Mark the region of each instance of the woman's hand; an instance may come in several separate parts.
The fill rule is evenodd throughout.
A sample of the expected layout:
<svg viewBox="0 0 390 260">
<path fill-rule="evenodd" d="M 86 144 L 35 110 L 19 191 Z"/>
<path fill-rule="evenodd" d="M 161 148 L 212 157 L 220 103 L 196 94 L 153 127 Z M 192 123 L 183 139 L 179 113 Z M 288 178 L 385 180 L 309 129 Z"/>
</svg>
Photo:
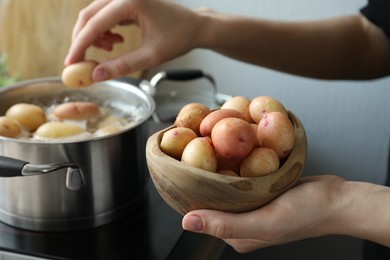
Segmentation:
<svg viewBox="0 0 390 260">
<path fill-rule="evenodd" d="M 198 17 L 195 12 L 168 1 L 144 0 L 96 0 L 80 12 L 79 17 L 74 28 L 72 38 L 72 43 L 69 52 L 65 61 L 65 65 L 67 65 L 83 60 L 87 49 L 92 45 L 110 51 L 114 43 L 119 43 L 123 41 L 122 36 L 111 32 L 112 28 L 118 25 L 127 25 L 134 24 L 140 27 L 142 35 L 142 45 L 137 49 L 123 56 L 103 62 L 94 70 L 93 77 L 95 81 L 100 81 L 116 77 L 124 76 L 130 73 L 152 67 L 184 54 L 195 47 L 197 38 L 196 33 L 201 30 L 197 27 L 198 21 Z"/>
<path fill-rule="evenodd" d="M 183 219 L 183 228 L 187 230 L 208 234 L 222 239 L 233 247 L 237 251 L 243 253 L 251 251 L 260 248 L 289 242 L 306 238 L 319 236 L 332 233 L 337 229 L 338 224 L 336 220 L 341 207 L 343 199 L 340 192 L 345 181 L 341 178 L 334 176 L 316 176 L 302 179 L 298 185 L 277 198 L 273 202 L 262 208 L 251 212 L 239 214 L 227 213 L 210 210 L 198 210 L 188 213 Z"/>
</svg>

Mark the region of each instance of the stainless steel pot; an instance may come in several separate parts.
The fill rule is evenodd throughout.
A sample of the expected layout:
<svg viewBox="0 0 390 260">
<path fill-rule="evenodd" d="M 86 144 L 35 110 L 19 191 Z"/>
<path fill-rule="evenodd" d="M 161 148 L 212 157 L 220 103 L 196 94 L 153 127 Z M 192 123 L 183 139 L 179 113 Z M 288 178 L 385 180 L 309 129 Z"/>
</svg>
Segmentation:
<svg viewBox="0 0 390 260">
<path fill-rule="evenodd" d="M 142 112 L 136 125 L 119 133 L 104 137 L 81 141 L 57 142 L 48 143 L 0 137 L 0 221 L 24 229 L 42 231 L 70 231 L 100 226 L 114 221 L 137 209 L 137 205 L 144 202 L 144 192 L 148 179 L 145 156 L 146 141 L 150 133 L 171 124 L 181 107 L 190 102 L 201 102 L 212 108 L 222 105 L 230 96 L 218 93 L 214 79 L 208 74 L 200 70 L 175 70 L 159 72 L 150 81 L 125 78 L 99 83 L 85 89 L 72 89 L 64 87 L 59 78 L 46 78 L 33 80 L 0 89 L 0 115 L 4 114 L 9 107 L 16 103 L 25 102 L 45 105 L 70 99 L 79 101 L 90 100 L 115 107 L 120 111 L 127 112 L 135 109 Z M 205 78 L 211 84 L 204 87 L 178 86 L 164 85 L 162 81 L 185 81 Z"/>
<path fill-rule="evenodd" d="M 145 142 L 148 136 L 148 120 L 155 110 L 155 103 L 152 97 L 133 85 L 113 80 L 102 83 L 83 89 L 72 89 L 64 87 L 59 78 L 43 78 L 0 89 L 0 115 L 4 113 L 11 105 L 22 102 L 28 102 L 39 104 L 69 99 L 80 100 L 91 100 L 110 105 L 116 109 L 125 113 L 136 110 L 137 122 L 133 127 L 109 136 L 81 141 L 53 142 L 39 142 L 0 137 L 0 176 L 5 177 L 0 179 L 0 221 L 24 229 L 43 231 L 68 231 L 99 226 L 113 221 L 129 213 L 134 206 L 142 200 L 148 176 L 145 172 Z"/>
</svg>

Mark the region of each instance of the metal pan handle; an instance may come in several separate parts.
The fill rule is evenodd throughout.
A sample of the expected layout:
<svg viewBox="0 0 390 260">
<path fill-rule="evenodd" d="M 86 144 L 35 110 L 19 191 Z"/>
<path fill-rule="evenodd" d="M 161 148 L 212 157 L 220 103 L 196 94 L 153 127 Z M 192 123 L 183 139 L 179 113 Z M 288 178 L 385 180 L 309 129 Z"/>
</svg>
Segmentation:
<svg viewBox="0 0 390 260">
<path fill-rule="evenodd" d="M 204 78 L 210 81 L 213 91 L 214 96 L 216 95 L 217 91 L 216 84 L 214 78 L 209 74 L 201 70 L 195 69 L 185 69 L 181 70 L 174 70 L 162 71 L 156 74 L 150 81 L 151 88 L 152 87 L 156 89 L 161 82 L 165 80 L 180 81 L 184 81 L 193 80 L 197 79 Z"/>
<path fill-rule="evenodd" d="M 61 169 L 67 169 L 67 173 L 66 188 L 73 190 L 77 190 L 85 185 L 85 181 L 81 172 L 81 171 L 77 165 L 73 163 L 44 164 L 32 164 L 25 161 L 3 156 L 0 156 L 0 177 L 18 177 L 25 176 L 38 175 L 47 173 L 55 171 Z"/>
</svg>

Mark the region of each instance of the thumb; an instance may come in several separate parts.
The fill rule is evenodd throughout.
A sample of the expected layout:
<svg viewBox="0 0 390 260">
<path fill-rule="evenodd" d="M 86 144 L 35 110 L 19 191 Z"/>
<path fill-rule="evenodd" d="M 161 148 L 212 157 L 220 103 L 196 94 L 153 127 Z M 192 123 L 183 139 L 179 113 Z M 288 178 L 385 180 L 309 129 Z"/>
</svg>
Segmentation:
<svg viewBox="0 0 390 260">
<path fill-rule="evenodd" d="M 212 210 L 195 210 L 185 215 L 182 221 L 182 225 L 183 229 L 194 232 L 207 234 L 221 239 L 248 238 L 253 236 L 253 225 L 251 229 L 251 222 L 253 222 L 253 217 L 249 217 L 249 215 L 245 213 L 240 214 L 230 213 Z"/>
</svg>

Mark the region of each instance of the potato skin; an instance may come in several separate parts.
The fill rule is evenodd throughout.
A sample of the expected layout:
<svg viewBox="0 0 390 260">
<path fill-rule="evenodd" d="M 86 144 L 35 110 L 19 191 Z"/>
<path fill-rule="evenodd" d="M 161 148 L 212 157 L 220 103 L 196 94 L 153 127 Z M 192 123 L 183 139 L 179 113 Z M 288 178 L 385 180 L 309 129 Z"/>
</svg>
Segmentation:
<svg viewBox="0 0 390 260">
<path fill-rule="evenodd" d="M 176 127 L 171 129 L 170 129 L 163 134 L 160 145 L 161 150 L 166 154 L 178 160 L 181 160 L 181 157 L 185 147 L 186 147 L 189 142 L 198 137 L 196 133 L 192 130 L 188 128 L 182 127 Z"/>
<path fill-rule="evenodd" d="M 273 112 L 280 112 L 286 115 L 287 117 L 287 111 L 281 102 L 272 97 L 268 96 L 258 96 L 251 100 L 249 107 L 249 111 L 252 118 L 255 123 L 259 123 L 262 118 L 268 113 Z"/>
<path fill-rule="evenodd" d="M 280 112 L 272 112 L 265 115 L 259 123 L 258 128 L 257 137 L 259 141 L 260 147 L 265 147 L 273 149 L 278 155 L 281 160 L 287 157 L 293 147 L 295 139 L 295 130 L 293 125 L 288 117 L 284 114 Z"/>
<path fill-rule="evenodd" d="M 16 121 L 23 127 L 30 131 L 35 131 L 38 127 L 46 122 L 47 122 L 46 114 L 42 108 L 38 106 L 33 104 L 23 103 L 19 103 L 12 106 L 6 111 L 5 116 L 11 118 Z"/>
<path fill-rule="evenodd" d="M 272 149 L 268 148 L 255 148 L 244 158 L 241 164 L 240 173 L 241 177 L 255 177 L 264 176 L 269 174 L 279 169 L 280 164 L 279 157 L 276 152 Z"/>
<path fill-rule="evenodd" d="M 87 61 L 83 61 L 69 65 L 65 67 L 62 73 L 62 80 L 65 86 L 69 87 L 76 88 L 86 87 L 94 83 L 92 76 L 93 71 L 98 64 L 98 62 L 91 60 L 85 60 Z"/>
<path fill-rule="evenodd" d="M 100 114 L 100 110 L 98 106 L 94 103 L 90 102 L 70 102 L 68 103 L 64 103 L 59 105 L 54 109 L 53 114 L 58 118 L 64 120 L 64 119 L 83 120 L 87 120 L 91 118 L 96 117 Z"/>
<path fill-rule="evenodd" d="M 241 112 L 247 122 L 252 123 L 253 121 L 249 111 L 249 106 L 251 102 L 251 100 L 243 96 L 235 96 L 225 102 L 221 107 L 221 109 L 233 109 L 238 111 Z"/>
<path fill-rule="evenodd" d="M 175 126 L 180 127 L 186 127 L 192 129 L 199 137 L 200 133 L 200 129 L 199 128 L 202 121 L 211 111 L 209 107 L 203 104 L 199 103 L 190 103 L 186 105 L 179 111 L 179 112 L 177 117 L 174 123 Z"/>
<path fill-rule="evenodd" d="M 53 122 L 48 122 L 42 125 L 36 130 L 35 135 L 36 136 L 40 138 L 62 138 L 67 137 L 79 134 L 85 131 L 81 128 L 81 127 L 74 124 L 67 123 L 63 122 L 57 122 L 51 121 Z"/>
<path fill-rule="evenodd" d="M 19 126 L 13 119 L 3 116 L 1 116 L 0 119 L 0 136 L 8 137 L 13 138 L 17 136 L 21 133 L 21 130 Z"/>
<path fill-rule="evenodd" d="M 210 137 L 197 137 L 189 142 L 185 148 L 183 152 L 181 160 L 182 162 L 195 167 L 212 172 L 216 172 L 217 168 L 217 160 L 215 151 Z"/>
<path fill-rule="evenodd" d="M 200 130 L 200 134 L 203 136 L 211 136 L 211 133 L 212 129 L 217 122 L 224 118 L 230 117 L 234 117 L 239 118 L 245 120 L 245 118 L 242 113 L 236 110 L 232 109 L 221 109 L 213 111 L 206 116 L 202 121 L 199 128 Z"/>
<path fill-rule="evenodd" d="M 244 158 L 255 147 L 257 140 L 256 136 L 251 125 L 247 121 L 237 118 L 231 118 L 225 118 L 216 123 L 212 130 L 211 137 L 217 154 L 224 158 L 232 160 L 240 160 Z"/>
</svg>

